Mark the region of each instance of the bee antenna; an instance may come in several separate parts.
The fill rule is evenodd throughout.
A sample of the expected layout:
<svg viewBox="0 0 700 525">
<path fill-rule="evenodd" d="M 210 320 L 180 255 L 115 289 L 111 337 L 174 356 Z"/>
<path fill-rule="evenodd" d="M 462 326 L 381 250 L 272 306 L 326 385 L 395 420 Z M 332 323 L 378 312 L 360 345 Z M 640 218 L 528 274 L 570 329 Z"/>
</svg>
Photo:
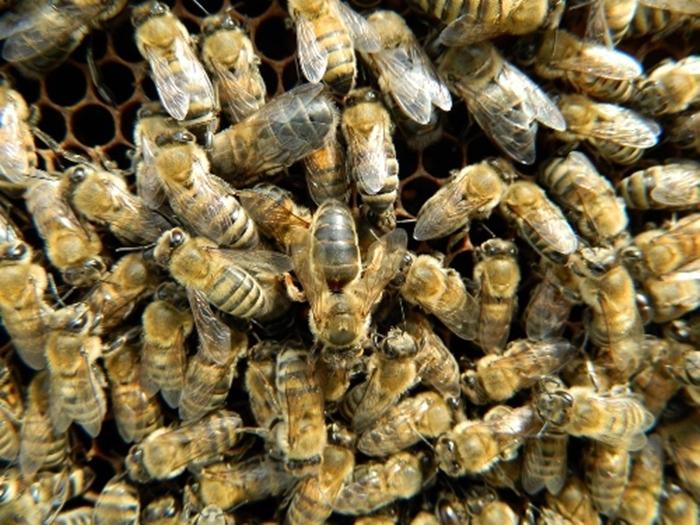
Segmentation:
<svg viewBox="0 0 700 525">
<path fill-rule="evenodd" d="M 192 0 L 192 1 L 206 16 L 210 16 L 213 14 L 207 10 L 198 0 Z"/>
<path fill-rule="evenodd" d="M 62 297 L 59 295 L 56 283 L 52 273 L 47 272 L 47 276 L 49 289 L 52 295 L 61 308 L 65 308 L 66 305 Z M 68 293 L 72 293 L 72 288 Z"/>
<path fill-rule="evenodd" d="M 119 253 L 123 252 L 127 252 L 142 251 L 140 250 L 146 251 L 150 249 L 155 248 L 156 244 L 155 242 L 147 245 L 139 246 L 124 247 L 120 247 L 115 249 L 115 252 Z"/>
</svg>

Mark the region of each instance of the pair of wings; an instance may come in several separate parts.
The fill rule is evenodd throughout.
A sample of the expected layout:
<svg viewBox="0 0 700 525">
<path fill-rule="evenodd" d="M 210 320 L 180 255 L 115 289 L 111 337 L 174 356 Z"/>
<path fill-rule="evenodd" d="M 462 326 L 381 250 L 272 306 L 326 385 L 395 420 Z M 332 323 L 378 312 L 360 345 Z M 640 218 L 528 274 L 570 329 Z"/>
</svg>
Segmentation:
<svg viewBox="0 0 700 525">
<path fill-rule="evenodd" d="M 438 41 L 445 46 L 452 47 L 461 46 L 492 39 L 507 32 L 509 25 L 508 17 L 529 0 L 513 0 L 515 1 L 501 3 L 498 5 L 507 4 L 508 13 L 500 13 L 489 20 L 486 16 L 481 21 L 471 13 L 466 13 L 460 16 L 447 25 L 442 31 L 439 36 Z M 501 10 L 502 6 L 497 9 Z"/>
<path fill-rule="evenodd" d="M 6 96 L 6 103 L 0 107 L 0 172 L 10 182 L 23 185 L 27 183 L 32 171 L 30 164 L 30 157 L 31 153 L 26 150 L 25 139 L 32 136 L 28 124 L 20 119 L 17 106 L 10 96 Z"/>
<path fill-rule="evenodd" d="M 700 163 L 690 160 L 681 162 L 675 162 L 661 167 L 654 177 L 653 187 L 649 192 L 652 201 L 669 208 L 679 208 L 694 207 L 700 204 Z"/>
<path fill-rule="evenodd" d="M 642 403 L 634 394 L 613 393 L 611 394 L 596 394 L 595 396 L 600 398 L 596 401 L 605 403 L 605 407 L 599 410 L 611 415 L 616 414 L 617 416 L 611 420 L 616 421 L 618 417 L 622 420 L 630 416 L 624 413 L 638 412 L 641 408 L 644 412 L 641 422 L 639 421 L 640 428 L 633 431 L 613 432 L 611 428 L 607 428 L 602 432 L 587 436 L 593 439 L 614 447 L 624 448 L 631 451 L 641 450 L 646 443 L 646 437 L 644 433 L 655 421 L 654 416 L 644 408 Z"/>
<path fill-rule="evenodd" d="M 565 340 L 557 340 L 539 343 L 532 343 L 532 345 L 525 345 L 521 348 L 511 347 L 499 358 L 489 362 L 487 370 L 496 369 L 502 369 L 508 371 L 516 371 L 520 378 L 530 381 L 542 378 L 543 376 L 555 373 L 569 361 L 575 354 L 575 348 Z"/>
<path fill-rule="evenodd" d="M 540 436 L 535 437 L 527 441 L 525 447 L 524 459 L 521 474 L 521 484 L 527 493 L 533 495 L 546 487 L 551 494 L 558 494 L 564 486 L 568 469 L 566 459 L 569 435 L 561 433 L 544 433 Z M 532 463 L 546 461 L 549 467 L 556 465 L 557 469 L 556 473 L 547 477 L 542 476 L 534 470 L 536 466 Z M 559 454 L 552 454 L 552 449 L 556 449 Z M 558 458 L 552 461 L 551 457 Z"/>
<path fill-rule="evenodd" d="M 327 49 L 320 46 L 311 20 L 302 13 L 294 13 L 293 16 L 295 20 L 298 48 L 299 63 L 304 76 L 309 82 L 316 83 L 321 81 L 327 69 L 329 54 Z M 342 23 L 353 41 L 354 46 L 358 51 L 374 53 L 380 50 L 380 39 L 367 20 L 339 0 L 326 0 L 328 7 Z"/>
</svg>

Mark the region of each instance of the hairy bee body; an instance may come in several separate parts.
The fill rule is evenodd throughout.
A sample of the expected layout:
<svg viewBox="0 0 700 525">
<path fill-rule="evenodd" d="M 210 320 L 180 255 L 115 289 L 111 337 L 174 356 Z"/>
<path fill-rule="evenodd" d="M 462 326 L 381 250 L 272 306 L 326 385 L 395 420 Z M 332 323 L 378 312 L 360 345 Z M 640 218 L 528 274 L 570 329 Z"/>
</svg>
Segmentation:
<svg viewBox="0 0 700 525">
<path fill-rule="evenodd" d="M 135 525 L 139 524 L 140 506 L 139 497 L 136 488 L 126 482 L 113 479 L 107 483 L 96 500 L 93 515 L 93 520 L 95 525 Z"/>
<path fill-rule="evenodd" d="M 526 442 L 524 448 L 521 484 L 528 494 L 536 494 L 544 488 L 551 494 L 559 494 L 563 487 L 566 480 L 567 470 L 567 451 L 569 439 L 567 433 L 545 432 L 540 436 Z"/>
<path fill-rule="evenodd" d="M 576 291 L 566 286 L 567 281 L 571 281 L 570 271 L 543 259 L 541 263 L 544 275 L 542 280 L 531 293 L 529 302 L 524 312 L 525 331 L 528 338 L 538 341 L 544 341 L 561 335 L 574 304 L 577 302 Z"/>
<path fill-rule="evenodd" d="M 585 455 L 584 465 L 585 481 L 594 505 L 604 515 L 615 515 L 620 505 L 629 478 L 631 463 L 630 451 L 623 447 L 612 447 L 601 443 L 593 442 Z"/>
<path fill-rule="evenodd" d="M 311 256 L 313 262 L 331 290 L 337 291 L 356 279 L 360 273 L 360 254 L 356 229 L 354 220 L 349 209 L 336 201 L 329 201 L 318 208 L 310 231 L 313 241 Z"/>
<path fill-rule="evenodd" d="M 664 455 L 661 440 L 656 434 L 648 439 L 647 444 L 634 461 L 627 486 L 617 515 L 629 523 L 637 523 L 641 525 L 651 525 L 657 522 L 661 497 L 663 489 L 664 469 Z"/>
<path fill-rule="evenodd" d="M 697 525 L 700 521 L 700 507 L 689 493 L 679 486 L 669 482 L 665 488 L 666 494 L 661 503 L 660 516 L 659 516 L 661 525 Z"/>
<path fill-rule="evenodd" d="M 0 112 L 3 122 L 0 126 L 0 152 L 1 156 L 0 165 L 0 176 L 7 181 L 23 186 L 27 183 L 37 167 L 38 159 L 34 143 L 34 139 L 29 124 L 30 112 L 27 103 L 19 92 L 11 88 L 7 80 L 3 78 L 0 82 Z"/>
<path fill-rule="evenodd" d="M 669 140 L 680 148 L 693 151 L 700 153 L 700 117 L 700 111 L 696 111 L 688 114 L 678 116 L 666 129 L 667 136 Z"/>
<path fill-rule="evenodd" d="M 15 381 L 11 370 L 4 359 L 0 359 L 0 458 L 9 462 L 14 462 L 20 450 L 20 425 L 23 420 L 25 411 L 18 385 Z"/>
<path fill-rule="evenodd" d="M 700 163 L 688 160 L 655 166 L 634 172 L 620 181 L 618 189 L 630 208 L 643 210 L 654 209 L 667 209 L 671 210 L 698 209 L 700 205 Z"/>
</svg>

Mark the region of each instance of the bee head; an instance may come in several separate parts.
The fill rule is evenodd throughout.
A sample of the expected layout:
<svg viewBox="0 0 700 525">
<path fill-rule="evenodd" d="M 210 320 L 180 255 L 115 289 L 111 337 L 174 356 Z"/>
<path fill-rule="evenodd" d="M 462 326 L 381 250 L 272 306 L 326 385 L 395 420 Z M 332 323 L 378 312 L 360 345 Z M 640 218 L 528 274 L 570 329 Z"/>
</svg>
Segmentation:
<svg viewBox="0 0 700 525">
<path fill-rule="evenodd" d="M 207 17 L 202 21 L 201 28 L 201 33 L 206 36 L 210 35 L 220 30 L 233 30 L 241 28 L 238 23 L 229 12 L 222 13 L 224 14 Z"/>
<path fill-rule="evenodd" d="M 0 250 L 0 263 L 5 261 L 12 262 L 27 260 L 31 257 L 31 251 L 28 245 L 22 241 L 16 241 L 4 245 Z"/>
<path fill-rule="evenodd" d="M 455 477 L 459 477 L 462 473 L 462 469 L 459 460 L 459 450 L 456 441 L 450 437 L 449 432 L 439 437 L 435 447 L 436 457 L 439 458 L 440 467 L 448 476 Z"/>
<path fill-rule="evenodd" d="M 363 103 L 374 103 L 380 100 L 378 92 L 370 88 L 362 88 L 354 90 L 348 94 L 345 100 L 345 107 L 351 107 Z"/>
<path fill-rule="evenodd" d="M 87 178 L 88 174 L 88 170 L 91 170 L 92 168 L 86 165 L 81 164 L 74 167 L 67 171 L 67 175 L 69 180 L 71 184 L 76 185 L 80 184 Z"/>
<path fill-rule="evenodd" d="M 166 4 L 156 1 L 152 1 L 135 7 L 132 11 L 131 17 L 132 25 L 137 28 L 144 24 L 147 21 L 152 18 L 165 15 L 170 12 L 169 8 Z"/>
<path fill-rule="evenodd" d="M 477 260 L 481 260 L 492 257 L 503 256 L 517 257 L 517 248 L 513 242 L 500 239 L 489 239 L 480 245 L 475 251 Z"/>
<path fill-rule="evenodd" d="M 165 133 L 158 136 L 155 141 L 157 146 L 161 147 L 167 145 L 176 144 L 184 144 L 193 143 L 197 140 L 194 135 L 188 131 L 183 129 L 181 129 L 171 133 Z"/>
<path fill-rule="evenodd" d="M 104 274 L 107 270 L 106 264 L 100 256 L 86 259 L 82 264 L 67 269 L 63 274 L 64 280 L 69 284 L 76 286 L 86 286 L 97 282 Z"/>
<path fill-rule="evenodd" d="M 181 228 L 174 228 L 164 233 L 163 233 L 157 242 L 154 251 L 154 258 L 157 264 L 164 266 L 167 266 L 174 251 L 184 244 L 188 237 L 188 236 Z"/>
</svg>

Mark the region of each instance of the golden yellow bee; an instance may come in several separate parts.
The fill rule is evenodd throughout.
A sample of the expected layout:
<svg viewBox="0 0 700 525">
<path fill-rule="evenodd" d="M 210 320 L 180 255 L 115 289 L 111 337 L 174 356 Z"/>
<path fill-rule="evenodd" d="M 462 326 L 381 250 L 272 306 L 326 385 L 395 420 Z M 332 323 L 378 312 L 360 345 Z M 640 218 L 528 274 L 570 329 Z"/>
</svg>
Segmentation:
<svg viewBox="0 0 700 525">
<path fill-rule="evenodd" d="M 669 140 L 680 148 L 700 153 L 700 140 L 697 139 L 700 137 L 700 111 L 676 117 L 674 121 L 665 128 L 666 135 Z"/>
<path fill-rule="evenodd" d="M 686 373 L 683 361 L 686 353 L 684 349 L 692 349 L 692 347 L 667 339 L 660 339 L 647 335 L 643 344 L 649 348 L 643 352 L 648 355 L 647 364 L 634 375 L 631 386 L 633 390 L 641 396 L 647 409 L 656 417 L 660 415 L 668 402 L 682 386 L 678 378 Z"/>
<path fill-rule="evenodd" d="M 0 458 L 9 462 L 13 462 L 20 451 L 20 424 L 24 419 L 24 407 L 18 385 L 5 359 L 0 358 Z"/>
<path fill-rule="evenodd" d="M 25 185 L 33 174 L 37 166 L 38 158 L 35 150 L 34 139 L 29 123 L 30 113 L 28 106 L 21 94 L 10 87 L 7 77 L 0 76 L 0 177 L 14 184 Z M 5 18 L 1 18 L 0 23 L 0 36 L 4 29 Z"/>
<path fill-rule="evenodd" d="M 692 55 L 677 62 L 670 59 L 663 61 L 647 74 L 647 78 L 641 81 L 637 89 L 637 95 L 634 100 L 635 104 L 642 112 L 656 116 L 681 112 L 700 101 L 700 57 Z M 697 12 L 700 14 L 700 7 Z"/>
<path fill-rule="evenodd" d="M 700 507 L 689 493 L 679 486 L 672 483 L 668 483 L 665 487 L 665 494 L 661 502 L 660 517 L 660 525 L 697 525 L 700 521 Z"/>
<path fill-rule="evenodd" d="M 578 300 L 576 286 L 568 287 L 566 283 L 572 280 L 571 273 L 567 268 L 554 264 L 543 258 L 540 263 L 541 271 L 543 275 L 541 281 L 530 294 L 530 300 L 523 314 L 526 334 L 530 339 L 538 341 L 545 341 L 561 335 L 569 318 L 572 308 Z"/>
<path fill-rule="evenodd" d="M 145 525 L 178 525 L 182 524 L 181 515 L 174 497 L 170 495 L 166 495 L 159 498 L 155 499 L 145 506 L 141 518 L 141 522 Z"/>
<path fill-rule="evenodd" d="M 524 446 L 522 471 L 521 472 L 521 482 L 524 489 L 528 494 L 533 495 L 545 488 L 549 494 L 560 494 L 567 477 L 567 467 L 569 435 L 554 431 L 544 431 L 537 437 L 527 440 Z"/>
<path fill-rule="evenodd" d="M 690 160 L 653 166 L 642 170 L 636 171 L 621 180 L 618 185 L 618 190 L 630 208 L 643 210 L 654 209 L 682 210 L 700 208 L 700 163 Z"/>
<path fill-rule="evenodd" d="M 335 119 L 331 124 L 331 128 L 322 146 L 308 155 L 303 160 L 305 171 L 308 192 L 314 202 L 319 206 L 329 199 L 335 199 L 348 204 L 351 189 L 350 182 L 346 168 L 346 157 L 344 149 L 339 143 L 337 130 L 340 119 L 335 114 Z"/>
<path fill-rule="evenodd" d="M 631 464 L 631 454 L 624 446 L 611 446 L 597 442 L 591 442 L 584 455 L 584 479 L 594 505 L 601 514 L 612 516 L 616 515 L 629 479 Z"/>
<path fill-rule="evenodd" d="M 126 482 L 114 477 L 113 479 L 107 482 L 94 504 L 93 519 L 95 525 L 103 525 L 120 524 L 125 525 L 138 523 L 140 515 L 140 506 L 139 495 L 135 487 Z"/>
<path fill-rule="evenodd" d="M 658 433 L 662 438 L 665 451 L 674 467 L 676 474 L 686 490 L 697 500 L 700 495 L 700 462 L 697 457 L 700 452 L 700 413 L 697 408 L 691 411 L 682 419 L 664 424 L 658 428 Z"/>
<path fill-rule="evenodd" d="M 628 483 L 623 496 L 617 516 L 629 523 L 637 523 L 641 525 L 651 525 L 657 522 L 661 497 L 663 489 L 664 471 L 664 455 L 661 441 L 658 435 L 653 435 L 648 438 L 646 446 L 634 460 Z"/>
<path fill-rule="evenodd" d="M 591 496 L 582 480 L 575 474 L 570 474 L 563 488 L 558 494 L 554 495 L 550 493 L 546 494 L 546 505 L 541 510 L 545 523 L 560 524 L 577 523 L 583 525 L 601 525 L 601 520 L 597 510 L 594 508 Z"/>
</svg>

